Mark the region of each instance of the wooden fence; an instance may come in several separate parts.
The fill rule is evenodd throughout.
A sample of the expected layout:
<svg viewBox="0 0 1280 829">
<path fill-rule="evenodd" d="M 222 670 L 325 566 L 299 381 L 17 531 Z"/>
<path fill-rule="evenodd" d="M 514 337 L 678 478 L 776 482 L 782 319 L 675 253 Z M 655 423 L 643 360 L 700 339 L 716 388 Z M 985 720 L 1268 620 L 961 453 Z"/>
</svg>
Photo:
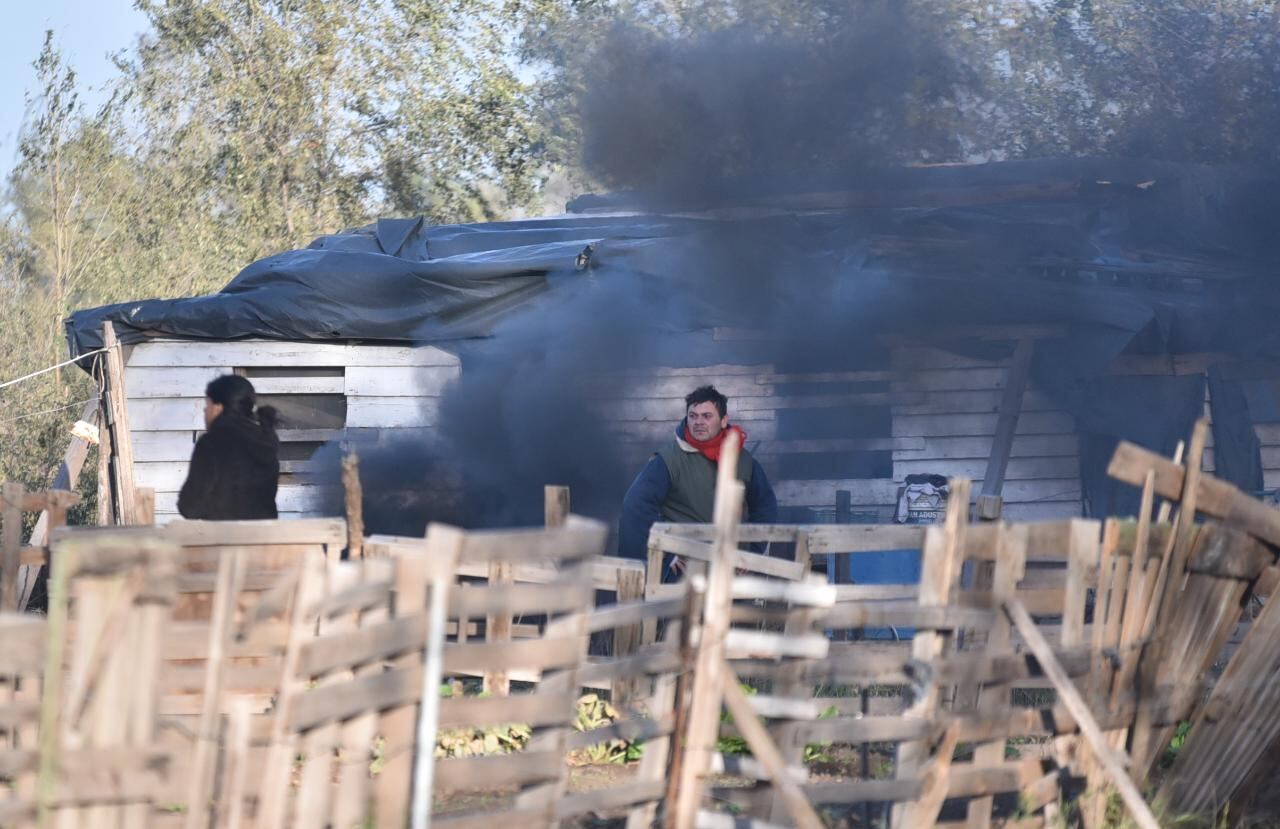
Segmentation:
<svg viewBox="0 0 1280 829">
<path fill-rule="evenodd" d="M 1141 520 L 969 524 L 969 483 L 954 480 L 945 525 L 925 527 L 739 526 L 741 486 L 722 480 L 714 526 L 655 526 L 647 572 L 603 558 L 607 528 L 556 509 L 543 528 L 470 532 L 434 524 L 423 538 L 365 538 L 362 559 L 340 560 L 350 541 L 344 521 L 178 522 L 159 528 L 62 529 L 52 534 L 52 596 L 47 618 L 0 614 L 6 644 L 0 660 L 0 825 L 208 827 L 590 825 L 607 818 L 628 826 L 859 825 L 1054 826 L 1067 802 L 1088 827 L 1102 826 L 1108 791 L 1117 790 L 1141 827 L 1158 825 L 1138 787 L 1156 785 L 1169 809 L 1205 815 L 1244 796 L 1271 758 L 1280 729 L 1271 715 L 1280 612 L 1268 600 L 1216 685 L 1210 671 L 1249 597 L 1267 597 L 1280 579 L 1272 548 L 1280 545 L 1280 513 L 1199 471 L 1200 430 L 1183 465 L 1122 444 L 1111 474 L 1145 489 Z M 923 577 L 910 585 L 831 585 L 811 572 L 812 558 L 920 548 Z M 573 764 L 596 748 L 641 745 L 644 753 L 628 772 L 595 789 L 576 787 Z M 1150 776 L 1178 723 L 1192 723 L 1185 747 L 1168 774 Z M 609 717 L 583 723 L 574 704 L 586 688 L 608 703 Z M 686 558 L 688 579 L 663 585 L 657 571 L 668 553 Z M 588 643 L 604 633 L 617 646 L 602 654 Z M 740 548 L 769 541 L 769 556 Z M 603 587 L 616 601 L 595 605 Z"/>
</svg>

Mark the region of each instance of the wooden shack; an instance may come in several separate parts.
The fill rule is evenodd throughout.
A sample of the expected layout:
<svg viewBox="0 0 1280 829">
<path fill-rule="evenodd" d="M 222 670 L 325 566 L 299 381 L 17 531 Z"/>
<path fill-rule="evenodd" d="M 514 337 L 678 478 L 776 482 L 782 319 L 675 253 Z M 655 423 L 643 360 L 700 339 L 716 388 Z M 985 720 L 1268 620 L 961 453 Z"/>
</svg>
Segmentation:
<svg viewBox="0 0 1280 829">
<path fill-rule="evenodd" d="M 903 293 L 945 291 L 909 309 L 940 309 L 927 324 L 879 338 L 879 347 L 844 360 L 827 354 L 818 367 L 790 362 L 766 342 L 739 347 L 762 332 L 728 327 L 700 329 L 695 357 L 596 377 L 598 407 L 635 469 L 669 436 L 691 388 L 711 382 L 723 391 L 792 520 L 890 521 L 905 477 L 920 474 L 970 477 L 984 517 L 1032 520 L 1132 511 L 1137 505 L 1101 503 L 1093 487 L 1117 438 L 1135 441 L 1168 454 L 1196 416 L 1208 412 L 1234 438 L 1217 465 L 1211 441 L 1204 465 L 1251 492 L 1280 486 L 1280 363 L 1257 359 L 1249 337 L 1271 317 L 1236 321 L 1242 296 L 1270 296 L 1263 261 L 1238 255 L 1226 205 L 1242 185 L 1223 170 L 1110 160 L 1051 160 L 895 171 L 882 189 L 792 196 L 769 194 L 731 206 L 828 230 L 848 217 L 853 234 L 814 237 L 855 248 Z M 635 274 L 652 264 L 645 252 L 680 250 L 680 241 L 712 224 L 737 222 L 711 211 L 640 214 L 607 200 L 562 217 L 485 225 L 428 226 L 422 220 L 386 221 L 250 265 L 224 292 L 195 301 L 154 301 L 78 312 L 69 324 L 74 353 L 93 349 L 103 322 L 114 321 L 129 347 L 124 379 L 138 485 L 156 489 L 158 519 L 172 517 L 194 439 L 202 428 L 201 399 L 207 379 L 227 371 L 245 375 L 284 417 L 280 510 L 285 517 L 313 515 L 322 508 L 325 481 L 305 478 L 313 454 L 332 439 L 376 440 L 437 426 L 441 396 L 493 333 L 493 321 L 543 293 L 553 279 L 588 281 L 596 262 Z M 1114 346 L 1095 351 L 1087 379 L 1174 380 L 1180 411 L 1171 417 L 1165 400 L 1130 394 L 1121 417 L 1082 425 L 1073 415 L 1094 415 L 1106 390 L 1072 401 L 1073 386 L 1028 369 L 1044 347 L 1066 362 L 1100 330 Z M 1210 401 L 1213 371 L 1231 374 L 1229 393 Z M 1142 435 L 1132 424 L 1162 419 L 1162 435 Z M 663 286 L 679 289 L 679 273 Z M 866 276 L 855 268 L 840 279 Z"/>
</svg>

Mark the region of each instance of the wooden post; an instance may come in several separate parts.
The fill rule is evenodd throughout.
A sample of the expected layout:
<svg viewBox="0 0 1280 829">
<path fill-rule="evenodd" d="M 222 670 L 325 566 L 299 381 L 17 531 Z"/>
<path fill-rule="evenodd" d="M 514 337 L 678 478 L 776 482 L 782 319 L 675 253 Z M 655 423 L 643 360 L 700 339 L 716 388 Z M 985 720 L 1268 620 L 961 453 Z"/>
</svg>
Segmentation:
<svg viewBox="0 0 1280 829">
<path fill-rule="evenodd" d="M 547 528 L 563 527 L 571 511 L 570 489 L 566 486 L 547 485 L 544 489 L 544 523 Z"/>
<path fill-rule="evenodd" d="M 297 679 L 297 670 L 303 644 L 314 635 L 314 623 L 309 623 L 310 607 L 322 592 L 325 575 L 323 556 L 317 551 L 308 551 L 299 562 L 300 571 L 288 619 L 289 633 L 281 664 L 276 710 L 272 718 L 266 767 L 259 796 L 256 826 L 266 829 L 283 829 L 286 819 L 293 761 L 297 753 L 297 735 L 287 727 L 294 699 L 303 683 Z M 384 772 L 391 767 L 389 762 Z"/>
<path fill-rule="evenodd" d="M 828 553 L 828 566 L 829 580 L 837 584 L 845 584 L 852 583 L 851 570 L 852 561 L 850 556 L 832 553 Z M 852 493 L 848 490 L 836 490 L 835 523 L 842 526 L 852 521 Z"/>
<path fill-rule="evenodd" d="M 464 542 L 464 532 L 458 528 L 435 525 L 429 529 L 426 554 L 432 565 L 432 573 L 428 583 L 430 592 L 427 608 L 420 703 L 416 732 L 410 826 L 414 829 L 430 829 L 433 794 L 435 751 L 438 727 L 448 592 Z M 460 619 L 460 625 L 466 624 L 466 619 Z"/>
<path fill-rule="evenodd" d="M 20 483 L 4 482 L 1 492 L 3 500 L 3 525 L 0 529 L 0 548 L 3 552 L 3 561 L 0 567 L 0 611 L 13 612 L 17 610 L 19 600 L 17 578 L 19 571 L 22 541 L 22 504 L 25 494 L 25 489 Z"/>
<path fill-rule="evenodd" d="M 385 738 L 384 750 L 386 759 L 383 768 L 375 780 L 374 815 L 373 826 L 402 827 L 407 825 L 412 794 L 413 752 L 417 718 L 417 704 L 397 706 L 382 715 L 379 731 Z M 423 554 L 396 556 L 394 611 L 397 618 L 426 613 L 432 565 Z M 397 658 L 394 664 L 399 668 L 409 667 L 421 661 L 416 653 Z M 427 527 L 428 544 L 435 525 Z M 465 629 L 465 619 L 460 619 L 460 629 Z"/>
<path fill-rule="evenodd" d="M 1024 577 L 1027 545 L 1027 526 L 999 524 L 997 528 L 997 550 L 991 589 L 997 603 L 1015 597 L 1017 584 Z M 1010 715 L 1010 690 L 1007 685 L 983 686 L 974 696 L 981 716 L 997 720 Z M 974 766 L 998 766 L 1003 763 L 1007 739 L 1001 739 L 977 746 L 974 753 Z M 998 653 L 1010 650 L 1011 628 L 1007 619 L 999 617 L 989 630 L 986 646 L 988 652 Z M 968 805 L 968 826 L 973 827 L 990 827 L 994 798 L 987 796 L 971 800 Z M 950 758 L 939 757 L 935 760 L 949 764 Z M 936 812 L 931 819 L 936 820 Z"/>
<path fill-rule="evenodd" d="M 638 570 L 630 570 L 619 568 L 617 574 L 616 600 L 618 604 L 640 601 L 644 599 L 645 589 L 645 574 Z M 642 632 L 641 625 L 630 625 L 616 628 L 613 633 L 613 657 L 618 658 L 631 655 L 639 648 Z M 635 692 L 635 679 L 620 678 L 613 681 L 611 692 L 612 701 L 615 706 L 625 704 Z"/>
<path fill-rule="evenodd" d="M 210 625 L 201 709 L 196 732 L 194 753 L 188 786 L 187 812 L 184 821 L 184 829 L 197 829 L 208 824 L 209 796 L 213 784 L 211 758 L 216 742 L 225 667 L 224 654 L 230 644 L 237 602 L 243 584 L 245 572 L 245 549 L 238 548 L 229 554 L 222 555 L 219 561 Z"/>
<path fill-rule="evenodd" d="M 544 523 L 547 528 L 563 527 L 570 512 L 570 493 L 568 487 L 549 485 L 544 487 Z M 513 621 L 511 616 L 503 614 L 491 614 L 486 617 L 486 641 L 493 642 L 509 641 L 512 637 Z M 485 692 L 498 696 L 507 696 L 510 691 L 510 679 L 506 670 L 492 670 L 484 672 L 483 687 Z M 514 581 L 513 565 L 503 562 L 491 562 L 488 566 L 488 581 L 489 585 L 510 584 Z M 464 619 L 459 619 L 460 629 L 468 622 Z"/>
<path fill-rule="evenodd" d="M 108 349 L 105 355 L 105 377 L 108 406 L 108 425 L 112 433 L 114 453 L 114 474 L 118 499 L 119 524 L 137 525 L 136 502 L 131 434 L 128 420 L 124 366 L 121 347 L 116 337 L 112 323 L 108 321 L 103 323 L 103 338 L 104 348 Z"/>
<path fill-rule="evenodd" d="M 111 469 L 113 446 L 110 429 L 106 427 L 107 415 L 104 400 L 102 417 L 103 425 L 99 433 L 97 495 L 97 525 L 102 526 L 111 526 L 115 524 L 115 516 L 113 488 Z"/>
<path fill-rule="evenodd" d="M 363 558 L 363 544 L 364 530 L 362 504 L 362 486 L 359 474 L 359 457 L 352 447 L 343 455 L 341 476 L 345 495 L 345 503 L 348 537 L 347 541 L 348 557 L 352 560 Z"/>
<path fill-rule="evenodd" d="M 784 720 L 773 725 L 769 730 L 776 744 L 774 751 L 778 752 L 785 766 L 803 766 L 803 741 L 800 736 L 800 722 L 793 720 Z M 801 677 L 804 662 L 800 660 L 788 660 L 781 663 L 782 672 L 774 682 L 773 694 L 793 699 L 804 699 L 813 696 L 812 686 Z M 800 637 L 813 632 L 818 611 L 814 608 L 805 606 L 791 606 L 784 624 L 784 635 Z M 770 819 L 776 823 L 781 823 L 790 815 L 800 823 L 794 809 L 793 796 L 775 780 L 773 801 Z M 795 560 L 803 565 L 804 579 L 809 576 L 810 550 L 810 533 L 801 530 L 796 533 Z M 734 690 L 740 692 L 735 683 Z"/>
<path fill-rule="evenodd" d="M 1012 361 L 1007 373 L 990 454 L 986 468 L 976 510 L 978 518 L 985 520 L 995 520 L 1000 517 L 1002 509 L 1001 491 L 1021 410 L 1023 397 L 1035 348 L 1035 341 L 1031 339 L 1019 339 L 1016 345 Z"/>
<path fill-rule="evenodd" d="M 702 798 L 704 777 L 709 768 L 718 730 L 725 651 L 725 637 L 729 627 L 738 532 L 745 488 L 735 477 L 740 448 L 737 433 L 731 433 L 723 442 L 719 464 L 714 514 L 715 534 L 712 563 L 709 570 L 701 633 L 696 653 L 690 711 L 675 805 L 669 814 L 669 825 L 677 829 L 693 829 Z"/>
<path fill-rule="evenodd" d="M 245 794 L 247 790 L 250 747 L 250 733 L 252 713 L 250 697 L 237 696 L 232 698 L 229 716 L 227 747 L 227 783 L 223 786 L 217 812 L 217 829 L 238 829 L 242 824 Z"/>
<path fill-rule="evenodd" d="M 959 578 L 964 555 L 971 483 L 968 479 L 959 478 L 950 480 L 946 515 L 943 527 L 933 526 L 927 528 L 922 556 L 922 566 L 918 602 L 922 606 L 943 606 L 949 604 L 951 592 Z M 922 769 L 929 755 L 930 746 L 927 740 L 900 743 L 898 751 L 897 775 L 901 778 L 914 776 Z M 947 633 L 917 631 L 912 641 L 912 658 L 931 664 L 940 657 L 952 638 Z M 927 687 L 918 690 L 904 717 L 930 719 L 935 716 L 941 694 L 936 682 L 930 682 Z M 893 808 L 892 826 L 902 826 L 905 809 L 901 803 Z"/>
</svg>

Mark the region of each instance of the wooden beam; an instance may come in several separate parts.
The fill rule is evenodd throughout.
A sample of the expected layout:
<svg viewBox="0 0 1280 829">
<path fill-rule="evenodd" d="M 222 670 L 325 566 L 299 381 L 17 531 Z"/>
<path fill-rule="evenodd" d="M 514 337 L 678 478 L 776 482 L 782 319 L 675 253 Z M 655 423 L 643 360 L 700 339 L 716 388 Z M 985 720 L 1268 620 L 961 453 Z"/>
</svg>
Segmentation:
<svg viewBox="0 0 1280 829">
<path fill-rule="evenodd" d="M 354 560 L 363 558 L 363 547 L 364 529 L 362 503 L 363 497 L 359 469 L 359 458 L 354 448 L 349 448 L 342 458 L 341 467 L 341 475 L 345 497 L 347 528 L 347 546 L 349 559 Z"/>
<path fill-rule="evenodd" d="M 718 731 L 722 683 L 721 675 L 725 666 L 726 638 L 729 626 L 738 527 L 746 488 L 734 477 L 740 450 L 739 440 L 733 433 L 724 439 L 719 462 L 714 517 L 716 536 L 707 582 L 702 628 L 696 651 L 688 718 L 676 790 L 676 801 L 670 811 L 668 825 L 674 829 L 694 829 L 704 789 L 704 777 L 709 770 Z"/>
<path fill-rule="evenodd" d="M 132 442 L 129 424 L 123 357 L 121 346 L 116 337 L 112 322 L 103 322 L 103 341 L 106 352 L 104 362 L 108 411 L 107 426 L 112 432 L 112 446 L 114 453 L 114 478 L 116 486 L 118 523 L 129 525 L 137 524 L 137 505 L 134 476 Z"/>
<path fill-rule="evenodd" d="M 1062 702 L 1075 719 L 1094 754 L 1118 791 L 1140 829 L 1160 829 L 1160 825 L 1128 774 L 1126 757 L 1111 746 L 1086 703 L 1023 605 L 1016 598 L 1002 602 L 1003 608 L 1052 682 Z"/>
<path fill-rule="evenodd" d="M 1201 512 L 1230 522 L 1273 546 L 1280 546 L 1280 511 L 1226 482 L 1204 473 L 1199 473 L 1196 485 L 1196 509 Z M 1108 467 L 1108 474 L 1113 478 L 1136 487 L 1144 486 L 1147 470 L 1154 470 L 1155 495 L 1177 502 L 1182 498 L 1186 469 L 1181 465 L 1161 455 L 1128 442 L 1120 442 Z"/>
<path fill-rule="evenodd" d="M 1035 348 L 1035 341 L 1031 339 L 1020 339 L 1015 348 L 1013 359 L 1008 371 L 998 413 L 998 418 L 979 498 L 979 517 L 990 520 L 999 518 L 1001 508 L 1000 497 L 1021 410 Z"/>
<path fill-rule="evenodd" d="M 0 529 L 0 548 L 3 558 L 0 564 L 0 611 L 12 612 L 17 610 L 19 599 L 17 581 L 21 559 L 22 537 L 22 513 L 21 506 L 25 492 L 21 483 L 5 482 L 2 491 L 4 503 Z"/>
</svg>

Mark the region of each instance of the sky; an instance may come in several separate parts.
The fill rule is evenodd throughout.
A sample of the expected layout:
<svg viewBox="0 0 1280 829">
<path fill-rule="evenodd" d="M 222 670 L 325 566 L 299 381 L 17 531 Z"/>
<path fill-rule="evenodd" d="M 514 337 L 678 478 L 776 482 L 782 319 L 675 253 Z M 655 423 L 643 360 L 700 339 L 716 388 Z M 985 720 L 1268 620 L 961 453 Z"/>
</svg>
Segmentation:
<svg viewBox="0 0 1280 829">
<path fill-rule="evenodd" d="M 77 73 L 82 100 L 92 106 L 106 99 L 94 88 L 99 88 L 115 74 L 107 54 L 129 48 L 145 27 L 145 17 L 133 8 L 133 0 L 0 0 L 5 25 L 0 26 L 0 175 L 7 175 L 16 162 L 17 137 L 26 109 L 25 95 L 35 89 L 36 79 L 32 64 L 39 55 L 46 29 L 52 29 L 67 61 Z"/>
</svg>

